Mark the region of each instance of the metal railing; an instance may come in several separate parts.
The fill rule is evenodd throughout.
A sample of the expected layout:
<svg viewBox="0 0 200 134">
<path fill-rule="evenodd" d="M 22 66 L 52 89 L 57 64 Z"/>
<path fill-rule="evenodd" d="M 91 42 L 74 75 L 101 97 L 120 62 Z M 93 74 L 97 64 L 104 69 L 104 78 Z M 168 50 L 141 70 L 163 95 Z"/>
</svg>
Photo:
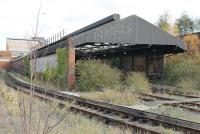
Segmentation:
<svg viewBox="0 0 200 134">
<path fill-rule="evenodd" d="M 47 38 L 43 41 L 40 41 L 40 47 L 38 48 L 40 48 L 53 43 L 59 40 L 65 36 L 66 34 L 66 30 L 64 29 L 59 32 Z"/>
</svg>

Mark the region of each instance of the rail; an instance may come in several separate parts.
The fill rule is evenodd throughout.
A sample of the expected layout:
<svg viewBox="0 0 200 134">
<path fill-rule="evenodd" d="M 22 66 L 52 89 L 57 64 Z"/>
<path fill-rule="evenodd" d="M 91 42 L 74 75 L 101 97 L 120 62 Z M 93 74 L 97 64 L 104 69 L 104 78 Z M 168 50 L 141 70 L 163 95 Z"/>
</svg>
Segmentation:
<svg viewBox="0 0 200 134">
<path fill-rule="evenodd" d="M 150 129 L 148 128 L 150 127 L 146 127 L 145 128 L 146 124 L 153 126 L 159 126 L 161 125 L 166 128 L 170 128 L 187 133 L 192 133 L 196 134 L 200 133 L 200 123 L 193 122 L 185 120 L 175 118 L 167 116 L 139 110 L 134 109 L 123 106 L 108 103 L 100 101 L 91 100 L 80 97 L 75 96 L 66 94 L 51 90 L 46 90 L 38 86 L 34 85 L 34 93 L 40 94 L 48 97 L 62 101 L 68 101 L 66 100 L 75 101 L 75 105 L 71 107 L 73 110 L 97 116 L 101 118 L 105 118 L 110 121 L 125 125 L 126 126 L 133 128 L 133 130 L 139 130 L 144 132 L 145 133 L 155 133 L 153 134 L 160 133 Z M 31 91 L 30 88 L 30 84 L 26 82 L 22 81 L 14 76 L 9 74 L 6 78 L 6 83 L 11 86 L 15 88 L 24 88 L 27 90 Z M 142 121 L 142 126 L 141 124 Z"/>
</svg>

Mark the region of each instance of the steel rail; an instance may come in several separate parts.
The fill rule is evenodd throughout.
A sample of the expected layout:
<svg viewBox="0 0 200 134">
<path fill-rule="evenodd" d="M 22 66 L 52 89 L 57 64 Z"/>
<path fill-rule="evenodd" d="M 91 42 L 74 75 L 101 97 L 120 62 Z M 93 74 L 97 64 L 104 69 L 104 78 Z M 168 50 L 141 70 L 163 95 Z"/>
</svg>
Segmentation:
<svg viewBox="0 0 200 134">
<path fill-rule="evenodd" d="M 89 110 L 84 108 L 78 107 L 76 105 L 72 105 L 71 107 L 70 105 L 70 110 L 74 112 L 78 112 L 90 115 L 97 117 L 101 120 L 106 121 L 105 123 L 108 124 L 112 123 L 112 125 L 116 125 L 120 127 L 122 126 L 131 130 L 135 133 L 156 134 L 162 134 L 151 128 L 143 126 L 140 123 L 136 122 L 131 122 L 126 119 L 120 118 L 116 118 L 111 115 L 106 114 L 105 111 L 101 112 Z M 39 88 L 38 86 L 35 91 L 40 91 L 41 91 L 40 93 L 36 92 L 33 93 L 33 95 L 40 98 L 44 100 L 56 101 L 58 103 L 66 105 L 64 104 L 66 104 L 65 98 L 65 94 L 63 97 L 59 92 L 55 92 L 59 94 L 54 94 L 54 92 L 54 90 L 52 93 L 44 92 L 43 89 L 40 90 L 40 86 Z M 31 91 L 28 87 L 27 83 L 22 83 L 19 81 L 13 80 L 15 79 L 8 79 L 6 80 L 6 84 L 14 88 L 22 91 L 26 93 L 31 93 Z M 73 100 L 76 98 L 68 98 L 67 100 Z M 10 82 L 11 81 L 13 82 Z"/>
<path fill-rule="evenodd" d="M 177 91 L 177 88 L 175 87 L 169 86 L 159 85 L 153 84 L 151 85 L 152 87 L 152 91 L 154 92 L 158 92 L 159 94 L 159 92 L 168 94 L 173 95 L 185 97 L 190 98 L 200 98 L 200 96 L 194 95 L 195 94 L 187 95 L 182 92 Z"/>
<path fill-rule="evenodd" d="M 195 106 L 199 106 L 198 104 L 200 103 L 195 102 L 191 103 L 193 102 L 182 102 L 184 103 L 179 103 L 175 104 L 171 103 L 163 103 L 163 105 L 171 106 L 175 107 L 179 107 L 190 111 L 200 113 L 200 109 L 198 108 L 191 107 L 190 105 Z M 145 101 L 152 101 L 159 100 L 168 101 L 172 101 L 174 100 L 175 102 L 175 99 L 165 97 L 156 95 L 142 93 L 138 94 L 141 96 L 139 98 Z"/>
<path fill-rule="evenodd" d="M 62 93 L 55 91 L 50 90 L 46 90 L 38 86 L 34 86 L 34 92 L 38 93 L 43 94 L 46 96 L 55 98 L 61 100 L 65 101 L 66 100 L 72 100 L 76 102 L 76 106 L 82 106 L 86 107 L 90 109 L 99 109 L 110 113 L 114 113 L 117 115 L 122 115 L 128 119 L 131 119 L 133 123 L 134 122 L 140 121 L 147 123 L 151 122 L 151 124 L 162 125 L 167 128 L 172 128 L 178 130 L 176 131 L 181 131 L 185 133 L 192 133 L 196 134 L 200 133 L 200 123 L 193 122 L 185 120 L 175 118 L 163 115 L 148 112 L 140 110 L 138 110 L 126 107 L 108 103 L 100 101 L 91 100 L 80 97 L 75 96 Z M 17 85 L 25 88 L 30 89 L 30 84 L 26 82 L 23 82 L 17 79 L 10 75 L 9 76 L 11 81 L 12 79 L 13 83 Z"/>
</svg>

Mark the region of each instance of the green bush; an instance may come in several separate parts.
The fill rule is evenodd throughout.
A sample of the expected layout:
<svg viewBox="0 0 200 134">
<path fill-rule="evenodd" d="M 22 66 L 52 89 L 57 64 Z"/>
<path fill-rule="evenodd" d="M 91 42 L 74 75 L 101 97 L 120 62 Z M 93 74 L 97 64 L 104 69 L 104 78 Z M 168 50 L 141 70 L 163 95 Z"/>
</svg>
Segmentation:
<svg viewBox="0 0 200 134">
<path fill-rule="evenodd" d="M 180 80 L 180 81 L 177 85 L 177 86 L 179 90 L 179 91 L 187 93 L 191 92 L 189 93 L 191 93 L 196 90 L 198 90 L 196 89 L 200 90 L 200 82 L 198 80 L 192 79 L 184 79 Z"/>
<path fill-rule="evenodd" d="M 163 79 L 165 83 L 171 85 L 175 85 L 175 86 L 183 80 L 189 80 L 187 79 L 194 80 L 200 80 L 200 69 L 199 61 L 195 60 L 196 58 L 196 56 L 190 56 L 186 54 L 180 54 L 175 56 L 174 56 L 168 59 L 167 60 L 164 70 L 164 77 Z"/>
<path fill-rule="evenodd" d="M 133 72 L 129 74 L 128 75 L 125 81 L 126 85 L 128 90 L 131 90 L 136 92 L 147 93 L 151 91 L 151 89 L 148 79 L 143 73 L 137 72 Z"/>
<path fill-rule="evenodd" d="M 62 73 L 64 74 L 57 75 L 56 82 L 57 86 L 61 88 L 67 87 L 66 86 L 67 81 L 66 83 L 67 78 L 66 73 Z"/>
<path fill-rule="evenodd" d="M 56 50 L 57 60 L 57 66 L 54 68 L 50 67 L 47 65 L 44 73 L 36 73 L 35 76 L 37 80 L 41 80 L 45 82 L 50 83 L 50 82 L 54 85 L 59 87 L 62 88 L 66 86 L 66 76 L 67 60 L 67 50 L 65 49 L 61 49 L 61 48 Z"/>
<path fill-rule="evenodd" d="M 47 82 L 52 82 L 55 78 L 56 80 L 56 69 L 55 68 L 51 68 L 48 66 L 47 66 L 45 71 L 44 74 L 44 80 Z"/>
<path fill-rule="evenodd" d="M 57 60 L 57 76 L 61 75 L 66 74 L 67 62 L 67 50 L 65 49 L 60 48 L 56 50 Z"/>
<path fill-rule="evenodd" d="M 162 80 L 161 81 L 162 84 L 166 84 L 179 87 L 181 91 L 191 90 L 189 91 L 199 89 L 200 81 L 200 59 L 199 61 L 200 54 L 191 55 L 185 54 L 177 54 L 179 55 L 172 56 L 166 59 L 166 63 L 164 69 L 164 76 Z"/>
<path fill-rule="evenodd" d="M 76 71 L 78 72 L 77 76 L 76 85 L 77 90 L 82 91 L 93 91 L 97 89 L 97 88 L 101 88 L 118 89 L 121 84 L 121 72 L 115 68 L 112 68 L 107 64 L 99 60 L 78 60 L 76 64 Z"/>
<path fill-rule="evenodd" d="M 65 49 L 61 48 L 56 50 L 57 58 L 57 62 L 56 75 L 57 81 L 56 83 L 60 86 L 58 87 L 62 87 L 62 88 L 66 86 L 67 70 L 67 55 L 68 51 Z"/>
</svg>

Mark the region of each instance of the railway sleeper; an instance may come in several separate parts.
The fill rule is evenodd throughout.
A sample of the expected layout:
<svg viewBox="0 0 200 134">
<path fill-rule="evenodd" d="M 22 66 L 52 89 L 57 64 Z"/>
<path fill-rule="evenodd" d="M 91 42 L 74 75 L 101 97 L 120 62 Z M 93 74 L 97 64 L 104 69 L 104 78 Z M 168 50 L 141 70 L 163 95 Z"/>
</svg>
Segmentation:
<svg viewBox="0 0 200 134">
<path fill-rule="evenodd" d="M 152 122 L 153 123 L 157 122 L 160 124 L 165 125 L 166 123 L 166 126 L 172 128 L 176 128 L 176 130 L 181 130 L 184 132 L 200 133 L 200 127 L 199 125 L 197 126 L 198 123 L 194 123 L 187 121 L 182 120 L 169 117 L 161 115 L 151 113 L 142 111 L 141 110 L 137 110 L 124 107 L 111 104 L 108 103 L 95 101 L 89 100 L 82 98 L 79 97 L 78 99 L 76 96 L 76 101 L 80 101 L 82 103 L 86 103 L 86 105 L 92 105 L 96 107 L 99 107 L 103 109 L 115 111 L 119 113 L 124 113 L 128 115 L 129 117 L 133 116 L 137 116 L 141 118 L 145 118 Z M 94 113 L 100 113 L 96 111 L 95 111 Z M 121 118 L 120 120 L 126 120 Z M 130 123 L 135 123 L 133 122 L 127 122 Z M 85 111 L 89 110 L 91 109 L 88 109 Z M 19 86 L 21 86 L 20 84 Z"/>
<path fill-rule="evenodd" d="M 121 125 L 130 129 L 132 129 L 132 130 L 134 133 L 139 132 L 147 134 L 159 134 L 161 133 L 152 130 L 148 128 L 146 128 L 142 125 L 141 125 L 138 123 L 129 122 L 125 119 L 117 118 L 115 116 L 102 113 L 103 112 L 98 112 L 82 108 L 74 106 L 72 106 L 71 109 L 76 109 L 76 111 L 83 112 L 85 116 L 85 114 L 91 114 L 92 116 L 93 118 L 93 116 L 98 117 L 98 119 L 102 120 L 103 119 L 105 123 L 117 125 Z"/>
</svg>

